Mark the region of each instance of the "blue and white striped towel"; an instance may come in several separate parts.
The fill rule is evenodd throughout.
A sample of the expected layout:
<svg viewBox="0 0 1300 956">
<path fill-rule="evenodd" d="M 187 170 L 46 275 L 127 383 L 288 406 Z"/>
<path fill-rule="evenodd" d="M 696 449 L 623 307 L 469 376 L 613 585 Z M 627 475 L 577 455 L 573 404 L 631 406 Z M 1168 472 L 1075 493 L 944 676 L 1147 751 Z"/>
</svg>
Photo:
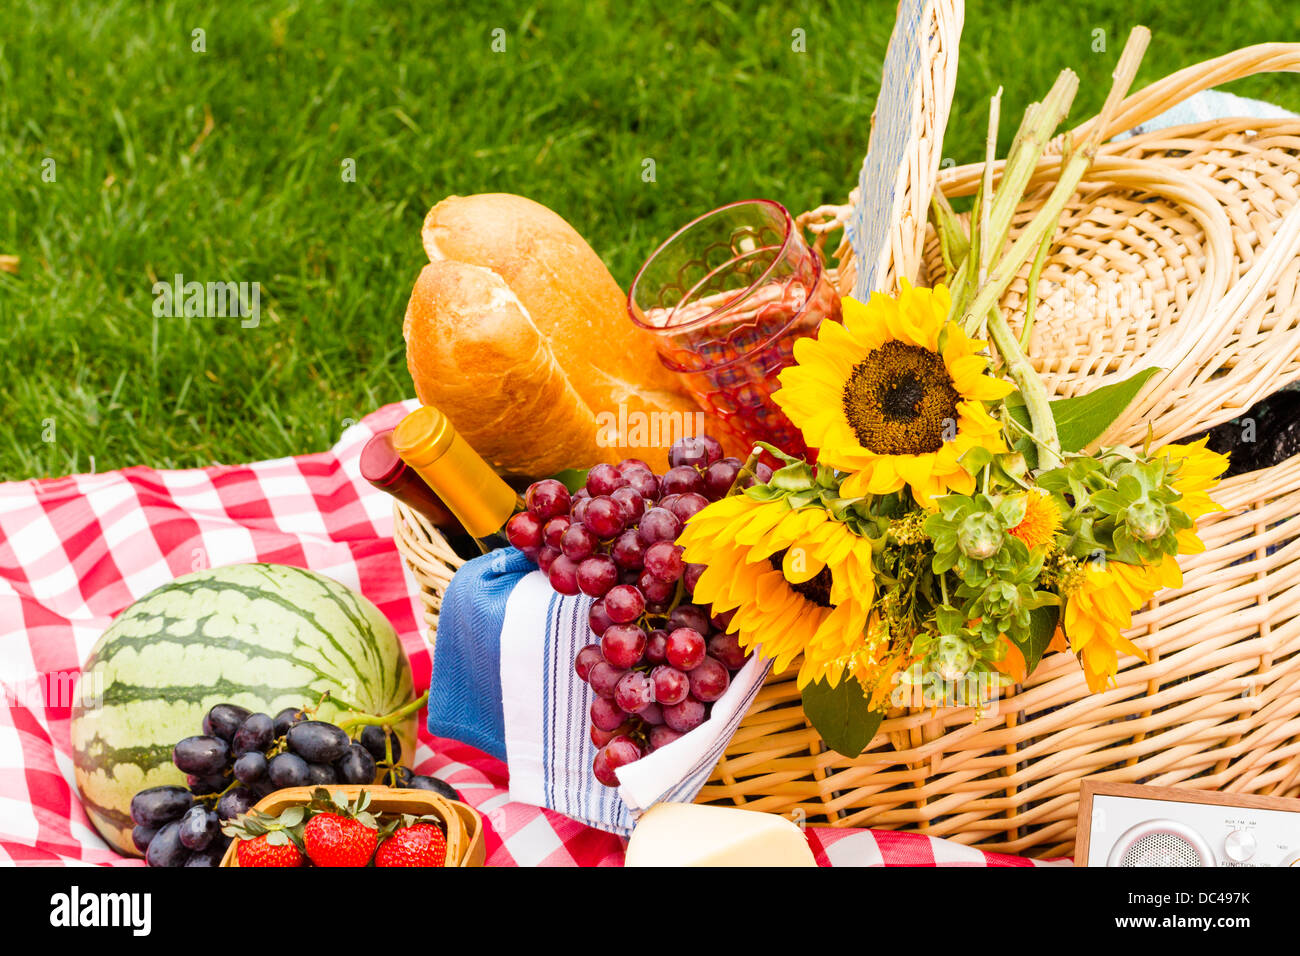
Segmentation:
<svg viewBox="0 0 1300 956">
<path fill-rule="evenodd" d="M 586 621 L 591 598 L 561 596 L 516 550 L 504 549 L 468 563 L 457 572 L 443 602 L 437 636 L 429 711 L 430 732 L 464 741 L 508 761 L 511 800 L 549 808 L 594 827 L 627 835 L 640 813 L 658 801 L 690 802 L 697 796 L 762 685 L 769 667 L 754 657 L 739 671 L 703 726 L 618 772 L 621 785 L 617 790 L 598 784 L 591 771 L 595 750 L 589 735 L 590 688 L 576 676 L 573 664 L 579 649 L 596 641 Z"/>
</svg>

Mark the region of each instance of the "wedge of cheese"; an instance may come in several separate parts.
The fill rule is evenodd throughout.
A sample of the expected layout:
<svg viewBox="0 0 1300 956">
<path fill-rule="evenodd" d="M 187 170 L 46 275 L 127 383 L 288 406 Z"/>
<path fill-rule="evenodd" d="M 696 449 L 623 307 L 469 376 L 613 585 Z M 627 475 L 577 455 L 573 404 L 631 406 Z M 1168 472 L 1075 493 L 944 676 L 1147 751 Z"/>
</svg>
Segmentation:
<svg viewBox="0 0 1300 956">
<path fill-rule="evenodd" d="M 631 867 L 672 866 L 817 866 L 802 830 L 793 823 L 776 815 L 733 808 L 681 803 L 661 803 L 653 806 L 643 815 L 633 831 L 626 853 L 625 865 Z"/>
</svg>

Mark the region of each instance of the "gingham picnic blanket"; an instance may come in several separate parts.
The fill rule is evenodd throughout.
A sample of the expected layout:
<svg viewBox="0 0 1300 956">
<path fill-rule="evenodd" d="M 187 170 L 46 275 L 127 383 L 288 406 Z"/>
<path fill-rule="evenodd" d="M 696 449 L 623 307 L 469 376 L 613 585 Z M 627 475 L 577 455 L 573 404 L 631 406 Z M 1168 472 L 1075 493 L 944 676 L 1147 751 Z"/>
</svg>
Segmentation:
<svg viewBox="0 0 1300 956">
<path fill-rule="evenodd" d="M 428 687 L 431 657 L 419 629 L 418 593 L 394 546 L 391 499 L 364 483 L 357 468 L 360 449 L 375 432 L 394 425 L 414 403 L 383 407 L 346 431 L 331 451 L 246 465 L 163 471 L 140 467 L 48 480 L 0 483 L 0 860 L 20 864 L 140 864 L 118 856 L 96 835 L 78 801 L 71 759 L 68 688 L 92 646 L 119 611 L 158 585 L 199 568 L 249 562 L 283 563 L 319 571 L 367 595 L 393 622 L 410 657 L 417 687 Z M 625 843 L 620 837 L 509 799 L 505 764 L 467 745 L 431 736 L 422 729 L 414 769 L 446 779 L 485 816 L 488 865 L 621 865 Z M 917 834 L 810 828 L 810 843 L 823 865 L 1031 865 L 1029 860 L 991 854 Z"/>
</svg>

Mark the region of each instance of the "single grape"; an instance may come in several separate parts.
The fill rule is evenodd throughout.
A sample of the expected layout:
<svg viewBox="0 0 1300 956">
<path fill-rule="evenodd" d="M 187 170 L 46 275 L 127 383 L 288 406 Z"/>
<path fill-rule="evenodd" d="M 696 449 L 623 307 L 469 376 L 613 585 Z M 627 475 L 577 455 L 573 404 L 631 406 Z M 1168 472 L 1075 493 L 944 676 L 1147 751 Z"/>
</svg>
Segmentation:
<svg viewBox="0 0 1300 956">
<path fill-rule="evenodd" d="M 634 530 L 626 530 L 616 538 L 610 550 L 610 555 L 621 571 L 640 571 L 643 566 L 645 548 L 638 539 L 638 532 Z"/>
<path fill-rule="evenodd" d="M 735 481 L 743 465 L 737 458 L 724 458 L 708 467 L 703 476 L 704 482 L 704 496 L 711 501 L 719 500 L 727 495 Z"/>
<path fill-rule="evenodd" d="M 192 852 L 180 841 L 179 822 L 173 821 L 160 828 L 149 844 L 145 857 L 148 865 L 152 867 L 183 867 Z"/>
<path fill-rule="evenodd" d="M 602 660 L 593 665 L 588 674 L 588 683 L 594 693 L 603 698 L 612 698 L 616 685 L 627 669 L 616 667 L 606 660 Z"/>
<path fill-rule="evenodd" d="M 461 795 L 452 786 L 439 778 L 426 775 L 412 775 L 407 784 L 408 788 L 424 790 L 437 793 L 447 799 L 461 802 Z"/>
<path fill-rule="evenodd" d="M 588 612 L 588 620 L 591 631 L 598 637 L 613 623 L 606 612 L 603 598 L 593 602 Z"/>
<path fill-rule="evenodd" d="M 709 447 L 702 438 L 693 436 L 684 436 L 673 443 L 669 450 L 668 459 L 671 469 L 679 467 L 706 467 L 709 463 Z"/>
<path fill-rule="evenodd" d="M 551 519 L 569 513 L 571 498 L 569 492 L 563 483 L 555 479 L 544 479 L 530 485 L 525 494 L 525 503 L 528 509 L 543 524 Z"/>
<path fill-rule="evenodd" d="M 265 777 L 269 761 L 263 753 L 254 751 L 242 754 L 236 760 L 234 764 L 234 776 L 243 783 L 251 784 Z"/>
<path fill-rule="evenodd" d="M 687 563 L 684 568 L 682 580 L 684 588 L 688 594 L 693 596 L 697 585 L 700 578 L 707 566 L 702 563 Z"/>
<path fill-rule="evenodd" d="M 638 540 L 647 547 L 659 541 L 674 541 L 681 532 L 681 521 L 667 508 L 655 507 L 648 510 L 642 518 L 637 530 Z"/>
<path fill-rule="evenodd" d="M 590 497 L 588 496 L 585 487 L 581 491 L 583 497 L 575 499 L 571 509 L 570 515 L 571 519 L 574 524 L 582 524 L 585 518 L 586 511 L 590 504 Z"/>
<path fill-rule="evenodd" d="M 225 770 L 230 758 L 230 747 L 226 740 L 218 736 L 197 735 L 182 739 L 173 747 L 173 762 L 182 772 L 203 776 L 219 774 Z"/>
<path fill-rule="evenodd" d="M 344 731 L 335 725 L 324 721 L 311 720 L 300 723 L 291 728 L 287 735 L 287 742 L 291 750 L 306 761 L 324 764 L 331 763 L 344 755 L 350 745 L 350 739 Z"/>
<path fill-rule="evenodd" d="M 599 543 L 599 539 L 582 523 L 572 523 L 564 532 L 560 540 L 559 546 L 566 557 L 575 562 L 580 562 L 594 554 Z"/>
<path fill-rule="evenodd" d="M 213 868 L 218 867 L 225 851 L 225 847 L 214 844 L 201 851 L 192 852 L 189 857 L 183 865 L 186 868 Z"/>
<path fill-rule="evenodd" d="M 277 789 L 281 789 L 308 785 L 310 778 L 308 763 L 301 757 L 294 753 L 284 752 L 271 758 L 268 764 L 267 776 L 272 785 Z"/>
<path fill-rule="evenodd" d="M 135 825 L 132 830 L 132 842 L 138 852 L 144 853 L 147 849 L 150 842 L 158 832 L 158 828 Z"/>
<path fill-rule="evenodd" d="M 714 437 L 707 435 L 699 435 L 699 441 L 703 443 L 705 450 L 707 463 L 711 466 L 724 458 L 725 451 L 721 443 Z"/>
<path fill-rule="evenodd" d="M 663 717 L 661 705 L 656 702 L 651 702 L 637 713 L 637 717 L 649 726 L 657 726 L 663 724 Z"/>
<path fill-rule="evenodd" d="M 576 578 L 579 589 L 587 595 L 598 598 L 605 597 L 618 582 L 619 570 L 612 558 L 604 554 L 596 554 L 582 561 L 577 567 Z M 569 560 L 565 555 L 565 561 Z"/>
<path fill-rule="evenodd" d="M 662 580 L 647 570 L 642 572 L 637 581 L 637 587 L 643 595 L 648 610 L 656 610 L 667 605 L 675 594 L 676 587 L 675 582 L 669 582 Z"/>
<path fill-rule="evenodd" d="M 622 724 L 626 719 L 626 714 L 612 699 L 604 697 L 594 697 L 589 711 L 592 724 L 600 729 L 611 731 Z"/>
<path fill-rule="evenodd" d="M 520 550 L 520 552 L 527 560 L 536 564 L 539 558 L 541 549 L 539 548 L 525 548 Z"/>
<path fill-rule="evenodd" d="M 211 708 L 204 717 L 202 723 L 203 735 L 219 737 L 229 743 L 241 724 L 251 713 L 248 709 L 231 703 L 219 703 Z"/>
<path fill-rule="evenodd" d="M 383 727 L 376 725 L 366 725 L 361 731 L 358 740 L 368 751 L 376 761 L 381 763 L 389 761 L 386 739 L 391 741 L 391 762 L 396 763 L 400 761 L 402 753 L 401 742 L 397 735 L 386 731 Z"/>
<path fill-rule="evenodd" d="M 592 499 L 584 515 L 583 524 L 599 538 L 605 540 L 613 539 L 624 529 L 625 523 L 622 507 L 613 499 L 606 496 L 600 496 Z"/>
<path fill-rule="evenodd" d="M 671 631 L 681 627 L 691 628 L 703 635 L 709 633 L 710 627 L 709 615 L 705 609 L 697 605 L 683 604 L 674 609 L 669 615 L 666 630 Z"/>
<path fill-rule="evenodd" d="M 545 545 L 563 550 L 562 545 L 562 537 L 572 525 L 572 519 L 567 515 L 561 515 L 547 521 L 543 528 L 542 537 Z"/>
<path fill-rule="evenodd" d="M 644 657 L 648 663 L 658 665 L 666 663 L 666 648 L 668 632 L 662 629 L 656 629 L 649 632 Z"/>
<path fill-rule="evenodd" d="M 629 623 L 639 618 L 645 609 L 645 600 L 640 590 L 632 585 L 620 584 L 609 589 L 604 596 L 605 604 L 605 612 L 614 623 L 619 624 Z"/>
<path fill-rule="evenodd" d="M 724 632 L 728 630 L 732 619 L 735 613 L 735 609 L 714 614 L 711 620 L 712 627 L 716 629 Z"/>
<path fill-rule="evenodd" d="M 306 717 L 302 710 L 296 708 L 286 707 L 276 714 L 274 720 L 274 736 L 278 738 L 286 734 L 290 726 Z"/>
<path fill-rule="evenodd" d="M 556 557 L 560 556 L 561 552 L 556 549 L 544 546 L 540 550 L 536 558 L 536 562 L 540 570 L 544 573 L 549 575 L 549 571 Z"/>
<path fill-rule="evenodd" d="M 659 480 L 648 468 L 644 470 L 632 470 L 624 476 L 629 483 L 629 486 L 648 502 L 652 502 L 660 496 Z"/>
<path fill-rule="evenodd" d="M 680 703 L 663 707 L 663 711 L 665 723 L 669 728 L 682 733 L 686 733 L 703 723 L 705 718 L 705 705 L 692 697 L 688 697 Z"/>
<path fill-rule="evenodd" d="M 671 705 L 678 704 L 688 696 L 691 688 L 690 681 L 687 674 L 672 666 L 656 666 L 651 672 L 650 677 L 653 686 L 654 698 L 660 705 Z"/>
<path fill-rule="evenodd" d="M 665 725 L 653 727 L 649 735 L 649 742 L 651 750 L 655 751 L 679 738 L 683 736 L 682 732 L 673 729 L 665 724 Z"/>
<path fill-rule="evenodd" d="M 556 592 L 566 595 L 577 595 L 580 591 L 578 580 L 578 565 L 562 554 L 558 554 L 551 563 L 547 572 L 549 583 Z"/>
<path fill-rule="evenodd" d="M 241 786 L 233 788 L 222 795 L 216 804 L 216 814 L 222 820 L 233 819 L 249 811 L 256 802 L 250 789 Z"/>
<path fill-rule="evenodd" d="M 741 646 L 737 634 L 716 633 L 708 639 L 707 648 L 708 654 L 717 659 L 732 672 L 744 667 L 747 657 L 746 651 Z"/>
<path fill-rule="evenodd" d="M 693 628 L 682 627 L 672 630 L 669 634 L 666 647 L 666 658 L 671 665 L 681 671 L 689 671 L 700 665 L 705 658 L 707 647 L 703 636 Z"/>
<path fill-rule="evenodd" d="M 590 494 L 586 487 L 584 486 L 571 494 L 571 513 L 577 502 L 590 498 Z"/>
<path fill-rule="evenodd" d="M 647 547 L 644 557 L 644 570 L 662 582 L 674 583 L 680 578 L 684 568 L 684 562 L 682 558 L 682 548 L 668 541 L 659 541 Z"/>
<path fill-rule="evenodd" d="M 186 784 L 191 793 L 197 796 L 204 796 L 221 792 L 225 789 L 229 782 L 223 773 L 203 776 L 191 774 L 186 774 Z"/>
<path fill-rule="evenodd" d="M 254 713 L 245 720 L 233 738 L 232 754 L 236 756 L 253 751 L 262 752 L 270 746 L 274 738 L 274 720 L 264 713 Z"/>
<path fill-rule="evenodd" d="M 628 736 L 619 736 L 614 738 L 597 753 L 593 763 L 593 772 L 599 782 L 612 787 L 618 786 L 616 770 L 620 767 L 637 760 L 642 756 L 639 746 Z"/>
<path fill-rule="evenodd" d="M 674 505 L 679 499 L 681 496 L 678 494 L 672 494 L 661 497 L 657 503 L 658 507 L 671 511 Z"/>
<path fill-rule="evenodd" d="M 615 624 L 608 628 L 602 636 L 600 644 L 603 657 L 608 664 L 621 669 L 631 668 L 639 663 L 644 652 L 647 639 L 645 631 L 633 625 Z"/>
<path fill-rule="evenodd" d="M 202 806 L 196 805 L 186 812 L 179 822 L 178 838 L 188 849 L 197 851 L 205 849 L 219 833 L 218 816 Z"/>
<path fill-rule="evenodd" d="M 408 788 L 414 776 L 412 772 L 406 767 L 402 766 L 394 766 L 387 771 L 384 776 L 384 780 L 388 786 L 403 788 Z"/>
<path fill-rule="evenodd" d="M 346 784 L 373 784 L 376 776 L 377 766 L 376 759 L 366 747 L 360 743 L 353 743 L 346 754 L 336 762 L 334 769 L 339 782 Z"/>
<path fill-rule="evenodd" d="M 586 683 L 588 679 L 592 668 L 604 658 L 599 644 L 590 644 L 581 649 L 576 656 L 574 665 L 577 676 Z"/>
<path fill-rule="evenodd" d="M 773 474 L 773 469 L 766 463 L 760 462 L 756 464 L 754 471 L 757 483 L 766 484 L 771 481 Z"/>
<path fill-rule="evenodd" d="M 703 491 L 705 487 L 703 478 L 697 468 L 687 465 L 670 468 L 663 476 L 660 481 L 660 490 L 663 495 L 674 495 L 697 494 Z"/>
<path fill-rule="evenodd" d="M 589 725 L 589 735 L 593 744 L 597 749 L 602 748 L 612 739 L 627 730 L 627 725 L 624 725 L 612 731 L 605 731 L 600 729 L 593 725 Z"/>
<path fill-rule="evenodd" d="M 638 471 L 653 472 L 649 464 L 643 460 L 635 458 L 627 458 L 615 466 L 620 475 L 624 477 L 628 477 L 629 473 Z"/>
<path fill-rule="evenodd" d="M 712 702 L 722 697 L 730 683 L 730 676 L 726 666 L 715 658 L 706 656 L 700 664 L 689 672 L 690 694 L 702 702 Z"/>
<path fill-rule="evenodd" d="M 632 670 L 625 674 L 616 686 L 613 702 L 626 713 L 638 713 L 654 701 L 653 691 L 650 680 L 643 672 Z"/>
<path fill-rule="evenodd" d="M 593 501 L 602 496 L 607 496 L 619 488 L 628 484 L 627 479 L 621 475 L 614 466 L 604 463 L 600 463 L 590 469 L 587 476 L 586 487 L 592 497 Z"/>
<path fill-rule="evenodd" d="M 511 546 L 521 550 L 526 550 L 539 548 L 543 541 L 543 524 L 537 516 L 528 511 L 523 511 L 510 518 L 506 525 L 506 534 Z"/>
<path fill-rule="evenodd" d="M 676 499 L 672 504 L 669 509 L 683 524 L 706 507 L 709 503 L 707 498 L 702 494 L 691 492 L 678 495 Z"/>
<path fill-rule="evenodd" d="M 625 486 L 614 491 L 610 497 L 621 508 L 625 528 L 636 525 L 645 511 L 646 503 L 640 493 L 630 486 Z"/>
<path fill-rule="evenodd" d="M 308 763 L 309 786 L 328 786 L 339 782 L 336 771 L 331 764 Z"/>
</svg>

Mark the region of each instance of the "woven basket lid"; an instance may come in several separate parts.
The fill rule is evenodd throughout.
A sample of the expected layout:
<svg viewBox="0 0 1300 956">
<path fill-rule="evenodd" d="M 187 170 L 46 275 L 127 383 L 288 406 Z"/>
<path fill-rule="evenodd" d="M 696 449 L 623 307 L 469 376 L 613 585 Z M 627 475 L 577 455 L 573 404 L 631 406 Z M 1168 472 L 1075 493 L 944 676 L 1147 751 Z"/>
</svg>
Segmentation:
<svg viewBox="0 0 1300 956">
<path fill-rule="evenodd" d="M 880 92 L 872 119 L 872 131 L 856 189 L 850 198 L 853 208 L 844 229 L 853 256 L 842 261 L 839 288 L 864 301 L 872 291 L 893 291 L 902 279 L 915 280 L 921 263 L 929 205 L 937 177 L 943 137 L 953 97 L 964 8 L 963 0 L 901 0 L 883 65 Z"/>
</svg>

